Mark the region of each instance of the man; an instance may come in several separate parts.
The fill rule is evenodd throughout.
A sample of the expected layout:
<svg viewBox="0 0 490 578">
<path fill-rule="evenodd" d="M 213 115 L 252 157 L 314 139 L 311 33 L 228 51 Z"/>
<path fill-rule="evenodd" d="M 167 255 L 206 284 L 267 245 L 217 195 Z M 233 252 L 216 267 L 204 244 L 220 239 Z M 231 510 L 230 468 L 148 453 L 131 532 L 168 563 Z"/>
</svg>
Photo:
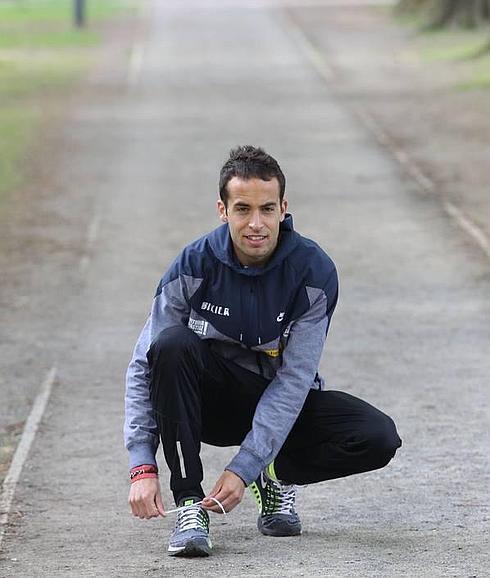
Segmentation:
<svg viewBox="0 0 490 578">
<path fill-rule="evenodd" d="M 286 180 L 276 160 L 259 148 L 244 146 L 232 150 L 220 173 L 218 212 L 223 225 L 185 248 L 170 267 L 158 286 L 150 316 L 138 340 L 127 376 L 125 437 L 130 456 L 131 482 L 129 501 L 133 514 L 143 519 L 164 515 L 155 456 L 160 437 L 170 474 L 170 487 L 179 508 L 175 529 L 170 538 L 169 555 L 206 556 L 211 552 L 208 510 L 229 512 L 241 502 L 246 487 L 250 486 L 259 506 L 258 530 L 263 534 L 273 536 L 293 536 L 301 533 L 301 522 L 295 510 L 295 484 L 308 484 L 384 467 L 401 444 L 393 420 L 365 402 L 342 392 L 325 390 L 323 379 L 316 373 L 338 294 L 337 273 L 333 262 L 317 244 L 295 233 L 284 196 Z M 201 441 L 217 446 L 241 446 L 207 496 L 201 486 L 203 475 L 200 451 Z"/>
</svg>

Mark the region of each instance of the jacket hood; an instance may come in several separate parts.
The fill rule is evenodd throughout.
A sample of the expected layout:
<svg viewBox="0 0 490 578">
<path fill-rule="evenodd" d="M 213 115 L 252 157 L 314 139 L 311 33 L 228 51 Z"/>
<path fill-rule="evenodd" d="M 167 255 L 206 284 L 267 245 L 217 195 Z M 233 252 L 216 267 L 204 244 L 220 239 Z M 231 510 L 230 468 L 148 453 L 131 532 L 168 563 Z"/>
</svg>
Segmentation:
<svg viewBox="0 0 490 578">
<path fill-rule="evenodd" d="M 247 267 L 242 266 L 237 259 L 234 252 L 228 224 L 226 223 L 217 228 L 208 235 L 208 240 L 212 251 L 217 258 L 224 264 L 241 274 L 251 276 L 259 276 L 269 271 L 279 265 L 297 246 L 300 240 L 300 235 L 294 231 L 292 214 L 287 213 L 284 220 L 280 224 L 278 244 L 274 252 L 271 257 L 265 265 L 261 267 L 255 267 L 251 266 Z"/>
</svg>

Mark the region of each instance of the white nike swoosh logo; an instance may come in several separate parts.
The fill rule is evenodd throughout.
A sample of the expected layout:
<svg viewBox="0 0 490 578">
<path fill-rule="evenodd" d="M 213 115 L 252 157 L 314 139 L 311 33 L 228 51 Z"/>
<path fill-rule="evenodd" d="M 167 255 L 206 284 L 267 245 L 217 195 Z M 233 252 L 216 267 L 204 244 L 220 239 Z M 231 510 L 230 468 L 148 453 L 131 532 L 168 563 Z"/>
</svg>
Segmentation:
<svg viewBox="0 0 490 578">
<path fill-rule="evenodd" d="M 267 481 L 263 472 L 261 472 L 261 474 L 260 479 L 262 488 L 265 489 L 267 485 Z"/>
</svg>

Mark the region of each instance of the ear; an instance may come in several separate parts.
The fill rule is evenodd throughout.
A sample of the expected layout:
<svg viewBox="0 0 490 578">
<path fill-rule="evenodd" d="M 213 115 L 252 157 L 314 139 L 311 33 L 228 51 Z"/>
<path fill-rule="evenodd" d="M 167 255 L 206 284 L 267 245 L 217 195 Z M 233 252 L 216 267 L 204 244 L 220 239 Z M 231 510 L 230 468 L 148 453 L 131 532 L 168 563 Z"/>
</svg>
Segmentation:
<svg viewBox="0 0 490 578">
<path fill-rule="evenodd" d="M 288 205 L 288 201 L 285 199 L 284 198 L 281 204 L 281 212 L 280 221 L 282 222 L 284 219 L 287 211 Z"/>
<path fill-rule="evenodd" d="M 228 221 L 227 212 L 226 207 L 222 200 L 218 199 L 217 204 L 218 215 L 220 219 L 224 223 Z"/>
</svg>

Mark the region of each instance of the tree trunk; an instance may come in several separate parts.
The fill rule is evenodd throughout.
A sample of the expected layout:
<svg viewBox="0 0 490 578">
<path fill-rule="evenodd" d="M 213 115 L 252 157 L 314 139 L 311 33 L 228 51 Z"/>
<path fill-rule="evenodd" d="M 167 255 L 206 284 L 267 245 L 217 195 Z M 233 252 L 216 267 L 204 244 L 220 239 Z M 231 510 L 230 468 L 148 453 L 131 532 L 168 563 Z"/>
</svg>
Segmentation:
<svg viewBox="0 0 490 578">
<path fill-rule="evenodd" d="M 429 24 L 428 27 L 432 29 L 436 29 L 441 28 L 453 21 L 457 13 L 458 9 L 461 9 L 461 3 L 472 2 L 472 0 L 438 0 L 435 4 L 435 10 L 434 8 L 435 15 Z"/>
</svg>

